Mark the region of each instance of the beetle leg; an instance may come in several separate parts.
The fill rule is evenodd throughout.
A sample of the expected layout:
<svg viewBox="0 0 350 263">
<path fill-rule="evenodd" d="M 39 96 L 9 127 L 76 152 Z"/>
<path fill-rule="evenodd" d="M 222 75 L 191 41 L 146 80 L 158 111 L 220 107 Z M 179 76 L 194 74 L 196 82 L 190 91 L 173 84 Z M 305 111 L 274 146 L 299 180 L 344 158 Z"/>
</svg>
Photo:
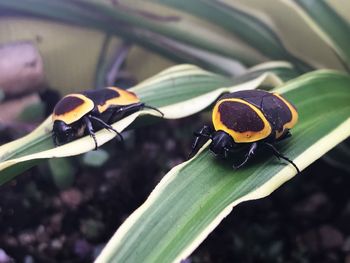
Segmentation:
<svg viewBox="0 0 350 263">
<path fill-rule="evenodd" d="M 204 138 L 206 139 L 205 142 L 210 139 L 211 139 L 211 131 L 209 127 L 205 125 L 205 126 L 202 127 L 198 132 L 194 132 L 194 136 L 195 138 L 192 145 L 192 149 L 188 157 L 188 159 L 192 158 L 197 152 L 196 149 L 199 144 L 201 139 Z"/>
<path fill-rule="evenodd" d="M 297 174 L 300 174 L 300 171 L 296 164 L 291 160 L 279 152 L 272 144 L 265 142 L 263 143 L 268 146 L 273 152 L 276 157 L 279 158 L 283 159 L 293 165 L 296 170 L 297 170 Z"/>
<path fill-rule="evenodd" d="M 93 128 L 90 118 L 88 116 L 84 116 L 83 119 L 86 125 L 86 127 L 90 136 L 92 137 L 95 143 L 95 149 L 93 150 L 97 150 L 98 145 L 97 142 L 95 134 Z"/>
<path fill-rule="evenodd" d="M 224 149 L 224 158 L 226 159 L 228 157 L 228 153 L 232 151 L 228 148 L 226 146 Z"/>
<path fill-rule="evenodd" d="M 121 142 L 123 142 L 123 138 L 121 134 L 110 125 L 105 122 L 99 118 L 91 115 L 89 115 L 89 119 L 90 118 L 98 122 L 99 123 L 105 128 L 109 131 L 112 131 L 116 133 L 119 138 Z"/>
<path fill-rule="evenodd" d="M 55 133 L 54 132 L 52 136 L 54 144 L 56 147 L 59 146 L 57 139 L 57 137 Z"/>
<path fill-rule="evenodd" d="M 256 150 L 258 146 L 258 144 L 259 143 L 255 142 L 253 143 L 252 143 L 247 154 L 246 155 L 244 160 L 241 164 L 237 165 L 233 165 L 233 168 L 238 169 L 245 165 L 248 161 L 255 153 Z"/>
</svg>

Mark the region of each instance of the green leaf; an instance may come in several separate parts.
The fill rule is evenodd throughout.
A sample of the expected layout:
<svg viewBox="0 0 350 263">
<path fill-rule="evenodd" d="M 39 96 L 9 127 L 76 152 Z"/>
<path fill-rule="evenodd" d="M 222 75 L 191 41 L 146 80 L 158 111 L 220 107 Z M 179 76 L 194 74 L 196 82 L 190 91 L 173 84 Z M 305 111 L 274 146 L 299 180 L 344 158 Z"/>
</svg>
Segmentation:
<svg viewBox="0 0 350 263">
<path fill-rule="evenodd" d="M 207 28 L 208 24 L 205 19 L 199 22 L 187 17 L 173 9 L 166 8 L 158 4 L 147 1 L 120 1 L 112 3 L 109 1 L 100 1 L 92 0 L 90 1 L 76 1 L 76 4 L 89 12 L 92 10 L 105 16 L 115 22 L 116 24 L 121 21 L 128 24 L 128 26 L 137 28 L 144 31 L 137 32 L 142 35 L 145 43 L 145 39 L 153 38 L 149 44 L 157 45 L 154 38 L 159 39 L 160 44 L 171 45 L 171 41 L 167 40 L 177 41 L 183 44 L 224 56 L 237 59 L 248 65 L 252 65 L 260 61 L 257 57 L 252 56 L 244 45 L 239 45 L 230 39 L 223 33 Z M 137 34 L 133 34 L 134 39 Z M 148 32 L 152 32 L 151 36 Z M 178 45 L 175 46 L 180 49 Z"/>
<path fill-rule="evenodd" d="M 278 35 L 271 29 L 271 27 L 258 18 L 235 8 L 234 5 L 229 5 L 224 2 L 209 0 L 204 0 L 199 2 L 195 0 L 156 0 L 156 1 L 179 9 L 198 16 L 220 26 L 221 27 L 237 36 L 247 44 L 253 47 L 261 53 L 270 58 L 276 60 L 280 59 L 289 60 L 305 71 L 312 68 L 304 62 L 288 52 Z"/>
<path fill-rule="evenodd" d="M 163 71 L 157 75 L 146 80 L 131 89 L 147 104 L 159 108 L 164 114 L 164 118 L 169 119 L 173 119 L 185 117 L 198 112 L 206 108 L 215 101 L 218 96 L 224 92 L 245 89 L 254 89 L 261 85 L 274 86 L 281 84 L 283 82 L 274 74 L 260 71 L 258 75 L 253 71 L 231 80 L 224 77 L 201 69 L 195 66 L 189 65 L 179 65 Z M 38 128 L 28 135 L 22 138 L 4 145 L 0 147 L 0 185 L 6 182 L 26 168 L 18 165 L 33 160 L 63 157 L 81 154 L 89 151 L 95 148 L 93 140 L 88 136 L 76 140 L 72 142 L 55 148 L 51 137 L 52 125 L 51 116 L 38 127 Z M 117 131 L 121 132 L 134 122 L 139 116 L 146 115 L 153 115 L 159 117 L 159 113 L 152 110 L 146 109 L 132 114 L 112 125 Z M 104 129 L 96 132 L 96 138 L 99 146 L 114 138 L 117 135 Z M 16 169 L 17 166 L 22 169 Z"/>
<path fill-rule="evenodd" d="M 281 79 L 284 81 L 287 81 L 295 78 L 299 76 L 300 76 L 300 74 L 291 63 L 283 61 L 271 61 L 269 62 L 265 62 L 248 69 L 248 73 L 249 72 L 256 74 L 261 74 L 265 72 L 270 72 L 275 74 Z"/>
<path fill-rule="evenodd" d="M 193 49 L 203 50 L 220 55 L 224 57 L 235 58 L 250 66 L 263 61 L 264 57 L 259 53 L 227 35 L 226 32 L 221 32 L 220 28 L 213 29 L 205 20 L 199 21 L 197 19 L 189 18 L 180 13 L 175 10 L 167 9 L 151 2 L 139 1 L 126 2 L 100 1 L 80 1 L 54 0 L 50 1 L 40 0 L 26 0 L 19 2 L 8 0 L 0 0 L 0 9 L 6 11 L 17 14 L 54 20 L 80 26 L 96 29 L 109 34 L 117 35 L 164 55 L 179 62 L 203 63 L 203 65 L 210 65 L 211 61 L 206 61 L 203 57 L 199 57 L 187 49 L 190 47 Z M 134 7 L 138 4 L 142 4 L 142 9 Z M 166 13 L 166 15 L 158 15 L 158 13 Z"/>
<path fill-rule="evenodd" d="M 96 167 L 100 167 L 108 160 L 109 156 L 108 152 L 105 152 L 107 151 L 100 149 L 95 150 L 97 151 L 91 151 L 84 154 L 83 159 L 83 163 L 88 166 Z"/>
<path fill-rule="evenodd" d="M 340 70 L 344 70 L 344 66 L 339 57 L 334 51 L 333 47 L 325 36 L 325 34 L 321 34 L 323 29 L 313 21 L 313 20 L 295 1 L 257 0 L 238 0 L 234 1 L 226 0 L 220 0 L 222 2 L 254 17 L 258 20 L 264 22 L 278 37 L 290 54 L 301 59 L 314 68 L 330 68 Z M 342 1 L 341 6 L 344 13 L 348 15 L 349 12 L 346 12 L 348 6 L 347 1 Z M 310 2 L 326 2 L 324 1 L 307 1 Z M 318 19 L 322 19 L 321 14 Z M 332 0 L 327 0 L 329 1 L 336 2 Z"/>
<path fill-rule="evenodd" d="M 45 64 L 55 69 L 53 61 L 57 62 L 50 51 L 73 43 L 77 44 L 81 37 L 81 46 L 87 47 L 87 41 L 93 51 L 89 53 L 84 49 L 75 55 L 81 57 L 83 67 L 71 66 L 62 71 L 78 82 L 81 75 L 82 82 L 92 84 L 92 77 L 97 77 L 96 81 L 100 86 L 106 72 L 103 62 L 103 51 L 110 51 L 111 41 L 102 42 L 105 35 L 114 39 L 117 35 L 132 43 L 136 43 L 176 61 L 197 64 L 214 71 L 228 75 L 236 74 L 240 67 L 228 66 L 237 60 L 247 66 L 251 66 L 271 58 L 288 60 L 303 72 L 316 67 L 342 68 L 340 62 L 348 56 L 346 46 L 348 23 L 323 2 L 308 14 L 292 1 L 275 1 L 269 0 L 267 4 L 260 1 L 212 1 L 206 0 L 198 2 L 191 0 L 187 1 L 163 0 L 139 1 L 100 1 L 96 0 L 80 1 L 54 0 L 50 1 L 40 0 L 26 0 L 20 1 L 0 0 L 0 9 L 22 16 L 30 16 L 27 20 L 33 40 L 43 29 L 33 32 L 33 24 L 38 25 L 41 20 L 34 20 L 32 17 L 50 19 L 45 28 L 52 26 L 55 32 L 58 28 L 51 21 L 64 22 L 76 31 L 63 30 L 68 36 L 77 32 L 80 36 L 78 40 L 60 41 L 60 47 L 47 46 L 51 39 L 45 36 L 45 41 L 38 46 L 51 53 L 44 57 Z M 55 79 L 55 83 L 62 84 L 64 78 L 57 76 L 60 71 L 52 69 L 49 73 L 50 80 Z M 29 38 L 27 30 L 17 36 Z M 89 39 L 93 39 L 93 43 L 84 39 L 83 34 L 89 34 Z M 5 32 L 13 30 L 11 25 L 9 30 L 4 25 Z M 97 53 L 102 48 L 100 60 Z M 314 17 L 316 24 L 310 17 Z M 79 57 L 73 61 L 80 61 Z M 71 27 L 76 25 L 84 27 Z M 90 31 L 85 28 L 95 29 Z M 96 68 L 96 72 L 90 72 Z"/>
<path fill-rule="evenodd" d="M 338 15 L 342 17 L 342 19 L 346 21 L 349 25 L 350 23 L 350 18 L 349 14 L 350 10 L 350 2 L 346 1 L 338 0 L 325 0 L 325 1 Z"/>
<path fill-rule="evenodd" d="M 71 162 L 72 161 L 67 158 L 62 158 L 58 159 L 54 158 L 48 161 L 53 180 L 56 186 L 60 189 L 66 189 L 72 186 L 73 182 L 74 182 L 75 176 L 74 176 L 76 171 L 75 168 Z"/>
<path fill-rule="evenodd" d="M 343 20 L 325 1 L 296 0 L 300 7 L 314 20 L 316 24 L 314 26 L 321 36 L 334 50 L 334 51 L 343 62 L 344 65 L 347 69 L 350 73 L 350 52 L 349 48 L 350 36 L 350 26 L 348 22 Z"/>
<path fill-rule="evenodd" d="M 136 210 L 120 227 L 97 259 L 95 263 L 110 262 L 177 262 L 187 257 L 237 204 L 249 200 L 265 197 L 295 175 L 296 171 L 294 167 L 278 160 L 269 153 L 264 154 L 260 151 L 254 160 L 240 170 L 232 170 L 232 160 L 219 161 L 207 150 L 208 142 L 195 157 L 188 161 L 173 168 L 160 182 L 143 205 Z M 299 112 L 299 122 L 292 131 L 293 137 L 277 144 L 278 149 L 295 162 L 298 167 L 302 170 L 350 135 L 350 76 L 328 71 L 319 71 L 307 74 L 289 82 L 277 90 L 296 105 Z"/>
</svg>

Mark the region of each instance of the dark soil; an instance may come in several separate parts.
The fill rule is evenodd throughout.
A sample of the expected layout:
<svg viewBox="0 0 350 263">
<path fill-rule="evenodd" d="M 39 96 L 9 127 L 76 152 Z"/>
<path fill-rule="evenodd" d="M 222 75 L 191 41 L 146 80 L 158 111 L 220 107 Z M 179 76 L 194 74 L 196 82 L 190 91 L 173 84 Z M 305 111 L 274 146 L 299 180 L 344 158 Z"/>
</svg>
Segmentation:
<svg viewBox="0 0 350 263">
<path fill-rule="evenodd" d="M 191 132 L 204 123 L 196 117 L 173 121 L 164 121 L 129 133 L 125 149 L 121 151 L 114 141 L 103 147 L 110 154 L 109 161 L 103 167 L 97 168 L 82 166 L 80 157 L 70 158 L 77 170 L 73 185 L 67 189 L 61 191 L 55 186 L 46 163 L 33 168 L 1 188 L 0 209 L 0 263 L 5 262 L 6 254 L 16 262 L 92 262 L 118 227 L 137 207 L 141 205 L 158 182 L 173 166 L 185 160 L 191 145 Z M 350 197 L 349 193 L 350 175 L 327 165 L 324 161 L 319 160 L 294 179 L 287 183 L 267 198 L 240 204 L 200 246 L 186 261 L 191 262 L 337 262 L 350 262 Z M 6 131 L 0 138 L 11 138 Z"/>
</svg>

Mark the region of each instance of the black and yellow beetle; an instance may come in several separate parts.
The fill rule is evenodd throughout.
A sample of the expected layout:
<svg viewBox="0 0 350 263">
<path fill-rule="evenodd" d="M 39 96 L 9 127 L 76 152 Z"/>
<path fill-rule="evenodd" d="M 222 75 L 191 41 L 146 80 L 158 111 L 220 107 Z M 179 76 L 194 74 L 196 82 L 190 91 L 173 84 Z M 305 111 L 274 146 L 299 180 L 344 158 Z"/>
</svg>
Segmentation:
<svg viewBox="0 0 350 263">
<path fill-rule="evenodd" d="M 133 92 L 114 87 L 102 88 L 104 89 L 88 90 L 77 93 L 67 95 L 58 102 L 55 107 L 52 115 L 53 125 L 53 139 L 56 146 L 67 143 L 81 136 L 89 134 L 94 139 L 95 145 L 95 150 L 98 147 L 95 135 L 95 131 L 102 128 L 115 132 L 119 137 L 122 140 L 121 134 L 113 128 L 110 124 L 128 115 L 144 108 L 150 108 L 157 111 L 163 116 L 163 115 L 158 109 L 144 104 L 140 100 Z"/>
<path fill-rule="evenodd" d="M 297 166 L 291 160 L 284 156 L 276 149 L 272 143 L 285 139 L 291 135 L 289 130 L 297 123 L 298 115 L 296 108 L 289 102 L 279 94 L 260 90 L 247 90 L 224 94 L 219 98 L 214 107 L 212 114 L 212 121 L 214 130 L 208 126 L 204 126 L 200 131 L 194 133 L 195 137 L 190 156 L 194 155 L 202 139 L 208 140 L 211 139 L 212 141 L 209 147 L 214 154 L 221 157 L 226 158 L 228 154 L 245 145 L 250 146 L 244 159 L 239 165 L 233 165 L 234 168 L 239 168 L 246 164 L 249 159 L 254 155 L 259 144 L 263 144 L 269 147 L 273 151 L 274 155 L 287 161 L 295 167 L 298 173 L 300 172 Z"/>
</svg>

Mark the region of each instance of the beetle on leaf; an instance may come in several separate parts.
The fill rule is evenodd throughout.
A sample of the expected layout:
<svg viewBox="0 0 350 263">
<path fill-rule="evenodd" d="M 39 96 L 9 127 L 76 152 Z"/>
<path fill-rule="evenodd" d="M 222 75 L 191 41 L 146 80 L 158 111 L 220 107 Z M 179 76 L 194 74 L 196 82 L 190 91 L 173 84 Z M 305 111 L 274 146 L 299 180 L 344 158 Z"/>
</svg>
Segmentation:
<svg viewBox="0 0 350 263">
<path fill-rule="evenodd" d="M 146 105 L 137 97 L 135 93 L 115 87 L 109 87 L 107 88 L 92 90 L 88 90 L 78 93 L 70 94 L 61 99 L 55 106 L 52 117 L 53 123 L 53 139 L 56 146 L 64 144 L 84 135 L 89 134 L 94 140 L 96 150 L 98 146 L 95 134 L 95 131 L 101 128 L 104 128 L 117 134 L 120 140 L 124 140 L 121 134 L 110 125 L 120 119 L 144 108 L 149 108 L 159 112 L 163 117 L 163 113 L 151 106 Z"/>
<path fill-rule="evenodd" d="M 214 107 L 212 114 L 212 121 L 214 129 L 206 126 L 194 133 L 195 138 L 190 155 L 191 158 L 197 151 L 201 141 L 212 140 L 209 147 L 214 154 L 220 157 L 227 158 L 228 154 L 245 145 L 249 145 L 249 148 L 242 163 L 232 165 L 237 169 L 245 165 L 254 155 L 259 145 L 263 144 L 270 148 L 275 156 L 285 160 L 292 164 L 299 174 L 300 171 L 294 162 L 279 152 L 272 143 L 280 141 L 291 136 L 290 130 L 297 123 L 298 115 L 296 108 L 289 102 L 279 94 L 260 90 L 247 90 L 224 94 L 219 98 Z"/>
</svg>

